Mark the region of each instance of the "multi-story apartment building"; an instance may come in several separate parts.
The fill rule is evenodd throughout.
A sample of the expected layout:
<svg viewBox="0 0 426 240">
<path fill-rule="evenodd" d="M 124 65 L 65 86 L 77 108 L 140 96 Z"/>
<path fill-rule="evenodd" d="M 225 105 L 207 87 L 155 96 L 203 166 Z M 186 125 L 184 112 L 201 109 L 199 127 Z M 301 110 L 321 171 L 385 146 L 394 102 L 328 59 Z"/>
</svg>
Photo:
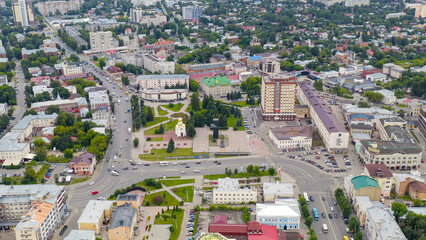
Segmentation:
<svg viewBox="0 0 426 240">
<path fill-rule="evenodd" d="M 295 109 L 296 95 L 296 89 L 297 85 L 295 76 L 280 74 L 271 74 L 270 76 L 266 76 L 262 78 L 261 98 L 261 102 L 260 106 L 262 114 L 264 120 L 269 121 L 292 121 L 296 119 Z"/>
<path fill-rule="evenodd" d="M 52 105 L 58 106 L 62 111 L 71 112 L 78 112 L 83 108 L 88 108 L 87 100 L 84 98 L 75 98 L 73 99 L 62 99 L 50 101 L 32 103 L 31 108 L 32 109 L 38 112 L 44 112 L 47 108 L 48 107 Z"/>
<path fill-rule="evenodd" d="M 26 240 L 30 239 L 35 240 L 40 240 L 49 239 L 54 233 L 60 222 L 61 218 L 58 212 L 59 211 L 55 211 L 56 206 L 53 204 L 45 202 L 40 203 L 35 203 L 32 207 L 21 219 L 14 229 L 15 237 L 16 240 Z"/>
<path fill-rule="evenodd" d="M 118 40 L 115 39 L 111 31 L 106 31 L 104 32 L 90 32 L 90 38 L 91 50 L 94 51 L 103 51 L 116 48 L 118 47 Z"/>
<path fill-rule="evenodd" d="M 256 221 L 262 224 L 275 226 L 278 229 L 286 230 L 293 229 L 299 229 L 300 225 L 300 220 L 301 216 L 298 203 L 296 199 L 292 198 L 285 198 L 281 199 L 276 199 L 274 203 L 256 203 Z"/>
<path fill-rule="evenodd" d="M 417 169 L 420 165 L 422 154 L 422 149 L 418 146 L 410 141 L 405 141 L 399 142 L 395 141 L 371 140 L 360 140 L 360 149 L 358 153 L 360 159 L 366 164 L 376 164 L 383 163 L 392 170 L 402 170 Z"/>
<path fill-rule="evenodd" d="M 383 65 L 383 74 L 389 75 L 390 76 L 394 78 L 398 78 L 402 77 L 402 73 L 407 70 L 402 67 L 392 63 L 387 63 Z"/>
<path fill-rule="evenodd" d="M 67 63 L 63 65 L 63 74 L 66 75 L 71 75 L 83 73 L 83 69 L 81 64 L 79 63 Z"/>
<path fill-rule="evenodd" d="M 345 6 L 347 7 L 364 6 L 369 6 L 370 4 L 370 0 L 345 0 Z"/>
<path fill-rule="evenodd" d="M 27 27 L 35 23 L 34 19 L 33 8 L 31 0 L 13 0 L 12 3 L 13 16 L 14 18 L 15 24 L 20 24 L 25 27 Z"/>
<path fill-rule="evenodd" d="M 389 197 L 392 189 L 392 185 L 394 184 L 395 180 L 392 173 L 389 169 L 385 164 L 365 164 L 364 169 L 364 173 L 365 175 L 374 179 L 377 181 L 381 189 L 381 195 L 384 197 Z"/>
<path fill-rule="evenodd" d="M 310 115 L 314 123 L 317 127 L 319 132 L 326 147 L 329 152 L 335 153 L 348 152 L 349 137 L 349 133 L 342 124 L 336 117 L 329 106 L 323 100 L 318 92 L 316 91 L 311 82 L 307 81 L 303 82 L 299 83 L 297 94 L 298 94 L 298 98 L 302 104 L 308 105 L 310 110 Z"/>
<path fill-rule="evenodd" d="M 192 5 L 194 6 L 186 6 L 182 8 L 182 20 L 185 21 L 191 21 L 199 19 L 202 14 L 202 7 L 201 7 L 197 5 Z"/>
<path fill-rule="evenodd" d="M 280 62 L 278 59 L 272 58 L 262 58 L 259 63 L 259 71 L 266 74 L 275 74 L 280 73 Z"/>
<path fill-rule="evenodd" d="M 108 108 L 106 107 L 101 107 L 94 110 L 92 108 L 92 119 L 94 120 L 98 120 L 103 119 L 108 120 L 110 115 L 110 112 Z"/>
<path fill-rule="evenodd" d="M 44 16 L 47 16 L 51 14 L 55 14 L 59 13 L 63 15 L 67 14 L 69 10 L 70 11 L 74 10 L 79 10 L 82 4 L 82 0 L 72 0 L 68 1 L 53 1 L 39 2 L 35 5 L 39 13 Z"/>
<path fill-rule="evenodd" d="M 257 190 L 254 188 L 240 188 L 239 184 L 238 179 L 224 178 L 218 179 L 218 187 L 213 189 L 213 204 L 237 204 L 253 202 L 257 202 Z"/>
<path fill-rule="evenodd" d="M 173 62 L 169 62 L 162 60 L 164 59 L 153 57 L 155 56 L 148 55 L 144 55 L 143 60 L 143 64 L 144 68 L 152 73 L 170 74 L 175 72 L 175 63 Z"/>
<path fill-rule="evenodd" d="M 201 80 L 200 85 L 201 89 L 205 94 L 207 96 L 212 95 L 213 97 L 217 97 L 226 96 L 226 94 L 234 90 L 233 89 L 231 82 L 229 78 L 225 76 L 221 77 L 216 77 L 208 78 L 206 77 Z"/>
<path fill-rule="evenodd" d="M 297 148 L 301 147 L 312 148 L 312 135 L 313 131 L 311 126 L 302 126 L 300 127 L 287 127 L 271 128 L 269 131 L 269 136 L 277 149 L 282 149 Z"/>
<path fill-rule="evenodd" d="M 140 8 L 131 8 L 130 13 L 130 21 L 133 23 L 140 23 L 142 19 L 144 10 Z"/>
<path fill-rule="evenodd" d="M 167 17 L 164 15 L 160 14 L 157 14 L 153 15 L 147 15 L 143 16 L 141 20 L 141 24 L 147 24 L 147 26 L 151 26 L 152 25 L 157 26 L 161 25 L 165 23 L 167 23 Z"/>
<path fill-rule="evenodd" d="M 15 227 L 18 223 L 27 212 L 37 204 L 45 203 L 53 205 L 52 211 L 60 217 L 63 217 L 67 208 L 66 200 L 67 196 L 64 186 L 58 186 L 53 184 L 44 185 L 37 184 L 33 185 L 16 185 L 12 186 L 4 185 L 0 185 L 0 222 L 2 226 Z M 47 237 L 42 239 L 48 239 Z"/>
<path fill-rule="evenodd" d="M 137 84 L 143 89 L 161 89 L 170 88 L 177 85 L 182 86 L 184 86 L 184 90 L 189 88 L 189 76 L 187 75 L 179 74 L 177 75 L 139 75 L 136 79 L 136 84 Z"/>
</svg>

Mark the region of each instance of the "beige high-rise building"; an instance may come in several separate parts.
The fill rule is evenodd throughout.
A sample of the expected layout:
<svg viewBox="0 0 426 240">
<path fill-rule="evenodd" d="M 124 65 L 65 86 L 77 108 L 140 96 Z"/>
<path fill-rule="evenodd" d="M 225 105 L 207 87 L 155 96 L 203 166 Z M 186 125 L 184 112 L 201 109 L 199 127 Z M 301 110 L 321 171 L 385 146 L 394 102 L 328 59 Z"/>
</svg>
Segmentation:
<svg viewBox="0 0 426 240">
<path fill-rule="evenodd" d="M 94 51 L 100 51 L 112 49 L 118 47 L 118 40 L 115 39 L 111 31 L 107 31 L 105 32 L 90 32 L 90 38 L 91 50 Z"/>
<path fill-rule="evenodd" d="M 271 74 L 271 75 L 263 77 L 262 81 L 261 98 L 261 103 L 260 105 L 262 113 L 263 119 L 266 121 L 291 121 L 295 120 L 296 116 L 295 112 L 296 92 L 297 85 L 296 81 L 296 77 L 292 75 L 284 74 Z"/>
<path fill-rule="evenodd" d="M 31 0 L 14 0 L 12 3 L 12 7 L 15 24 L 20 24 L 25 27 L 29 26 L 34 23 L 34 17 L 32 4 Z"/>
</svg>

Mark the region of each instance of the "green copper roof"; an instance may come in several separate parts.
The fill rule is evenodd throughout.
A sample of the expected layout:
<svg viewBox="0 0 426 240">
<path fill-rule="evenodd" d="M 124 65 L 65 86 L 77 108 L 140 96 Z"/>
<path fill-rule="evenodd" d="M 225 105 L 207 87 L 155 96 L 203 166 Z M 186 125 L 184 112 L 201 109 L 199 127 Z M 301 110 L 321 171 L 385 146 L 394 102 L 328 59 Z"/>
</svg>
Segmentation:
<svg viewBox="0 0 426 240">
<path fill-rule="evenodd" d="M 225 76 L 221 77 L 215 77 L 209 78 L 205 77 L 202 81 L 206 86 L 210 87 L 220 85 L 231 85 L 231 82 L 229 78 Z"/>
<path fill-rule="evenodd" d="M 361 188 L 368 187 L 375 187 L 380 188 L 380 187 L 376 180 L 373 179 L 369 177 L 365 176 L 358 176 L 353 178 L 352 177 L 351 181 L 354 186 L 354 189 L 357 190 Z"/>
</svg>

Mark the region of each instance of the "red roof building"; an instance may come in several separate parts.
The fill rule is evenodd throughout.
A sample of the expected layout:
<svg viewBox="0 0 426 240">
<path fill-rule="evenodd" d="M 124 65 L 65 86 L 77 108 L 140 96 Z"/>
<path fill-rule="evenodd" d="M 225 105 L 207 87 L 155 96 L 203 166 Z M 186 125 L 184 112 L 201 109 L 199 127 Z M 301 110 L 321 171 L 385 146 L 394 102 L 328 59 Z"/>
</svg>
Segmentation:
<svg viewBox="0 0 426 240">
<path fill-rule="evenodd" d="M 265 225 L 260 225 L 259 223 L 255 222 L 253 223 L 255 223 L 259 226 L 261 230 L 260 231 L 258 234 L 251 234 L 248 236 L 248 240 L 278 240 L 278 231 L 276 227 L 275 226 Z"/>
<path fill-rule="evenodd" d="M 213 223 L 209 225 L 209 232 L 214 233 L 219 233 L 227 238 L 231 238 L 239 240 L 279 240 L 278 231 L 275 226 L 266 225 L 262 225 L 257 222 L 249 222 L 246 224 L 219 224 Z M 213 219 L 223 221 L 225 216 L 227 220 L 227 215 L 216 215 Z"/>
<path fill-rule="evenodd" d="M 361 77 L 365 79 L 367 75 L 377 73 L 382 73 L 382 70 L 381 69 L 373 68 L 374 69 L 365 70 L 361 73 Z"/>
</svg>

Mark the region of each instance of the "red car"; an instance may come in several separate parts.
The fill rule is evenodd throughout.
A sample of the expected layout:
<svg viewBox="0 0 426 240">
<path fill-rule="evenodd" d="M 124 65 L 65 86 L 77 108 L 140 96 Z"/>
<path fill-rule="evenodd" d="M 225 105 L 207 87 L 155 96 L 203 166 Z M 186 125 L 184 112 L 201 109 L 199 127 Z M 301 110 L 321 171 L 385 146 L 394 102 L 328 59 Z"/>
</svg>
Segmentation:
<svg viewBox="0 0 426 240">
<path fill-rule="evenodd" d="M 98 191 L 92 191 L 92 195 L 94 195 L 98 194 Z"/>
</svg>

